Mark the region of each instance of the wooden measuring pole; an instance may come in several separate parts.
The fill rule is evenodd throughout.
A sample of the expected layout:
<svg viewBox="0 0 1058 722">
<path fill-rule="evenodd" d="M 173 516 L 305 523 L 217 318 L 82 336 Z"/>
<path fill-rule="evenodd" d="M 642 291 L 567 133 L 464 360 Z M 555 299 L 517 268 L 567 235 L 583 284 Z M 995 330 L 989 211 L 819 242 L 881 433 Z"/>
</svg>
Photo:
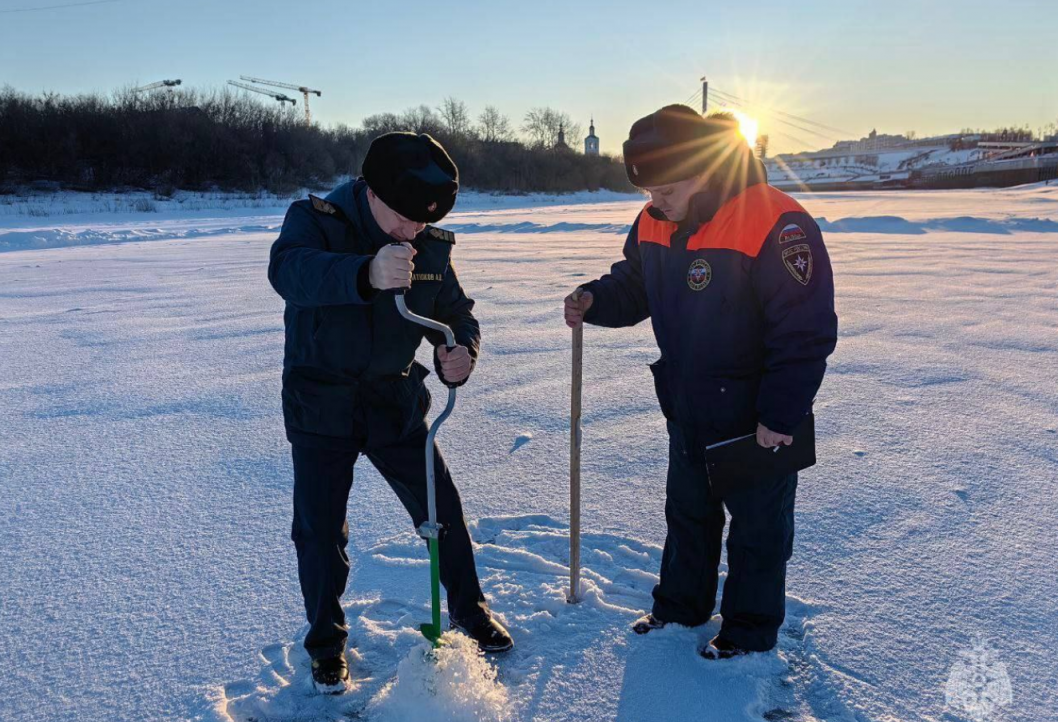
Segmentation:
<svg viewBox="0 0 1058 722">
<path fill-rule="evenodd" d="M 570 584 L 567 599 L 568 603 L 578 603 L 580 599 L 580 561 L 581 447 L 582 377 L 583 336 L 583 322 L 572 330 L 572 366 L 570 434 Z M 573 293 L 574 300 L 580 300 L 580 289 Z"/>
</svg>

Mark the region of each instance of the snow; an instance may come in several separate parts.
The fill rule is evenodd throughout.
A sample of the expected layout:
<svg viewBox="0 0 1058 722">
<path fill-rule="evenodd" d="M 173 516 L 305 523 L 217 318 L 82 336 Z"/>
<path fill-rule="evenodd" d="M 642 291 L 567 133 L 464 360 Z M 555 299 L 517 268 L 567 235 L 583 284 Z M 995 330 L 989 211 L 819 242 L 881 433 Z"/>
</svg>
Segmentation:
<svg viewBox="0 0 1058 722">
<path fill-rule="evenodd" d="M 174 213 L 186 218 L 190 212 L 213 214 L 218 211 L 225 211 L 227 215 L 264 210 L 282 213 L 290 203 L 311 193 L 324 197 L 330 189 L 302 189 L 290 195 L 280 195 L 262 191 L 253 193 L 237 192 L 204 192 L 176 191 L 167 196 L 147 191 L 102 192 L 56 191 L 27 191 L 21 194 L 0 194 L 0 218 L 28 217 L 33 218 L 60 216 L 64 217 L 90 214 L 97 219 L 101 214 L 125 217 L 138 214 L 150 217 L 163 217 Z M 493 210 L 531 206 L 564 205 L 572 203 L 594 203 L 629 199 L 632 194 L 609 191 L 585 191 L 563 194 L 532 193 L 509 195 L 471 190 L 462 190 L 457 199 L 456 210 Z M 350 178 L 336 180 L 335 185 Z"/>
<path fill-rule="evenodd" d="M 289 198 L 272 194 L 208 193 L 177 192 L 170 198 L 159 197 L 147 192 L 121 193 L 83 193 L 73 192 L 39 193 L 17 196 L 0 196 L 0 252 L 18 250 L 184 238 L 201 238 L 240 232 L 278 232 L 288 205 L 309 192 L 305 191 Z M 519 228 L 502 227 L 494 229 L 475 220 L 503 210 L 640 200 L 643 196 L 608 191 L 582 192 L 560 195 L 535 193 L 513 196 L 466 191 L 459 194 L 456 209 L 470 221 L 452 229 L 458 232 L 508 232 L 593 230 L 560 224 L 546 228 L 527 222 Z M 615 224 L 614 231 L 625 233 L 628 224 Z M 325 196 L 328 191 L 314 191 L 318 195 Z"/>
<path fill-rule="evenodd" d="M 980 159 L 984 152 L 978 148 L 951 150 L 950 144 L 940 143 L 933 145 L 898 146 L 868 151 L 859 151 L 827 149 L 815 153 L 793 154 L 782 154 L 765 160 L 769 179 L 774 183 L 802 182 L 808 184 L 841 181 L 879 181 L 882 174 L 892 177 L 906 177 L 908 171 L 936 165 L 957 165 Z M 876 160 L 869 165 L 856 159 L 873 156 Z"/>
<path fill-rule="evenodd" d="M 291 473 L 279 406 L 282 305 L 263 275 L 283 208 L 13 216 L 0 220 L 0 288 L 0 579 L 0 658 L 4 664 L 1 720 L 338 720 L 430 719 L 599 720 L 957 721 L 970 716 L 945 707 L 945 681 L 976 635 L 986 636 L 1010 674 L 1013 701 L 995 719 L 1029 721 L 1051 719 L 1058 678 L 1058 582 L 1053 571 L 1058 505 L 1058 265 L 1054 261 L 1058 185 L 1003 190 L 817 194 L 800 198 L 824 227 L 836 272 L 841 338 L 817 404 L 820 465 L 801 475 L 786 620 L 777 652 L 718 664 L 700 659 L 694 650 L 718 628 L 669 628 L 639 638 L 628 625 L 649 607 L 664 538 L 665 433 L 645 365 L 658 355 L 649 327 L 585 330 L 583 603 L 566 604 L 569 333 L 561 321 L 561 297 L 577 283 L 602 273 L 617 257 L 640 198 L 492 199 L 460 208 L 443 225 L 460 230 L 455 258 L 483 325 L 482 360 L 439 436 L 464 498 L 486 594 L 517 640 L 515 651 L 483 660 L 456 639 L 444 665 L 425 665 L 417 625 L 428 618 L 428 558 L 399 503 L 370 464 L 359 463 L 349 510 L 353 570 L 347 595 L 354 691 L 339 699 L 312 695 L 302 640 L 305 630 L 289 528 Z M 72 247 L 32 248 L 16 232 L 51 240 L 84 234 Z"/>
<path fill-rule="evenodd" d="M 581 604 L 568 605 L 568 525 L 544 514 L 480 519 L 472 524 L 472 535 L 478 546 L 478 566 L 498 613 L 517 639 L 517 649 L 495 661 L 483 661 L 463 635 L 449 635 L 455 647 L 442 650 L 442 669 L 435 672 L 422 658 L 428 647 L 415 628 L 430 617 L 428 606 L 375 595 L 349 600 L 353 671 L 359 682 L 352 692 L 338 699 L 319 697 L 311 692 L 307 657 L 300 645 L 305 629 L 292 641 L 261 653 L 261 669 L 253 678 L 226 685 L 200 719 L 223 722 L 257 719 L 314 720 L 362 714 L 371 719 L 412 720 L 411 710 L 430 720 L 575 719 L 648 719 L 664 693 L 668 695 L 664 719 L 684 719 L 710 713 L 713 719 L 749 720 L 775 709 L 792 709 L 797 700 L 777 683 L 787 669 L 775 655 L 739 660 L 719 675 L 708 675 L 709 663 L 699 658 L 695 650 L 718 631 L 715 622 L 702 629 L 669 628 L 645 638 L 632 636 L 629 626 L 649 603 L 661 554 L 660 547 L 617 535 L 590 533 L 583 538 L 584 577 Z M 418 538 L 402 533 L 368 549 L 356 578 L 397 589 L 416 589 L 426 568 Z M 791 600 L 791 616 L 784 630 L 782 648 L 793 657 L 802 649 L 805 606 Z M 584 685 L 602 685 L 603 699 L 596 699 Z M 615 680 L 609 674 L 624 665 L 623 677 Z M 507 697 L 519 689 L 523 693 L 511 701 Z"/>
<path fill-rule="evenodd" d="M 397 722 L 412 719 L 450 719 L 456 722 L 499 722 L 510 717 L 510 710 L 506 688 L 498 682 L 496 669 L 487 661 L 471 639 L 461 634 L 447 633 L 442 639 L 444 646 L 434 652 L 429 643 L 420 642 L 398 666 L 396 680 L 381 691 L 368 712 L 376 719 Z"/>
</svg>

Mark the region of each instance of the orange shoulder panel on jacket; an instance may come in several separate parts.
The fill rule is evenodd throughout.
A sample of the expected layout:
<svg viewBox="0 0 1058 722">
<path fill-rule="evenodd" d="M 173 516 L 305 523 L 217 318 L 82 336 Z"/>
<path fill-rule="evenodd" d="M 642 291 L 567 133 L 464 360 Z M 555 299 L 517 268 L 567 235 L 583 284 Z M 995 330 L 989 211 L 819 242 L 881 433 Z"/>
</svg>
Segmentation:
<svg viewBox="0 0 1058 722">
<path fill-rule="evenodd" d="M 638 243 L 654 243 L 670 248 L 670 238 L 679 225 L 673 222 L 656 220 L 647 212 L 652 203 L 647 203 L 639 215 L 638 238 Z"/>
<path fill-rule="evenodd" d="M 769 233 L 784 213 L 793 212 L 808 213 L 798 202 L 786 194 L 763 183 L 750 187 L 724 204 L 710 222 L 705 224 L 689 239 L 688 250 L 698 250 L 710 248 L 736 250 L 754 258 L 758 255 Z"/>
</svg>

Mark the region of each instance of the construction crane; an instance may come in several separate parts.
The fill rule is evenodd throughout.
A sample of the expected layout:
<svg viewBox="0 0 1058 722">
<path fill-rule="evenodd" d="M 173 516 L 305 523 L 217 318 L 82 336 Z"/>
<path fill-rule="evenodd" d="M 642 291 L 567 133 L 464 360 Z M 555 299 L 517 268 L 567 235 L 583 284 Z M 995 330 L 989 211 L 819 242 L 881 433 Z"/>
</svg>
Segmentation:
<svg viewBox="0 0 1058 722">
<path fill-rule="evenodd" d="M 259 88 L 234 81 L 228 80 L 228 84 L 245 90 L 269 96 L 280 102 L 290 102 L 292 105 L 296 105 L 296 100 L 285 95 L 276 93 L 266 89 Z"/>
<path fill-rule="evenodd" d="M 306 124 L 311 126 L 311 116 L 309 102 L 309 95 L 314 94 L 318 97 L 322 97 L 322 91 L 294 84 L 272 81 L 254 77 L 246 76 L 240 76 L 240 79 L 246 81 L 264 85 L 298 91 L 302 93 L 304 97 L 304 103 Z"/>
<path fill-rule="evenodd" d="M 140 87 L 135 88 L 131 91 L 136 93 L 165 88 L 172 92 L 173 88 L 182 84 L 182 79 L 167 80 L 167 79 L 159 81 Z"/>
</svg>

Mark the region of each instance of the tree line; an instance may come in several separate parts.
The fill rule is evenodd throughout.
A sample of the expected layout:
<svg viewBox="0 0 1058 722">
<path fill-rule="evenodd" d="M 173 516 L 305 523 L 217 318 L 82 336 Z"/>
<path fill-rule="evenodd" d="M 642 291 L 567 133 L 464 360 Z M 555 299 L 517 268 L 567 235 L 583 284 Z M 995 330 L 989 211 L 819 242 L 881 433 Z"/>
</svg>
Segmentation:
<svg viewBox="0 0 1058 722">
<path fill-rule="evenodd" d="M 593 157 L 555 147 L 560 127 L 571 145 L 580 145 L 580 126 L 553 108 L 533 108 L 518 129 L 497 107 L 489 106 L 474 118 L 463 101 L 447 97 L 438 108 L 423 105 L 398 113 L 377 114 L 363 120 L 362 127 L 306 125 L 302 113 L 286 104 L 269 104 L 232 89 L 197 90 L 184 88 L 140 93 L 123 89 L 110 95 L 90 94 L 71 96 L 48 93 L 34 96 L 5 87 L 0 93 L 0 192 L 11 192 L 32 183 L 82 190 L 139 188 L 164 193 L 180 190 L 260 190 L 286 194 L 303 187 L 326 188 L 339 176 L 357 175 L 371 140 L 386 131 L 401 130 L 430 133 L 444 145 L 460 168 L 462 186 L 487 191 L 518 192 L 566 192 L 601 189 L 632 190 L 619 160 L 608 156 Z"/>
</svg>

